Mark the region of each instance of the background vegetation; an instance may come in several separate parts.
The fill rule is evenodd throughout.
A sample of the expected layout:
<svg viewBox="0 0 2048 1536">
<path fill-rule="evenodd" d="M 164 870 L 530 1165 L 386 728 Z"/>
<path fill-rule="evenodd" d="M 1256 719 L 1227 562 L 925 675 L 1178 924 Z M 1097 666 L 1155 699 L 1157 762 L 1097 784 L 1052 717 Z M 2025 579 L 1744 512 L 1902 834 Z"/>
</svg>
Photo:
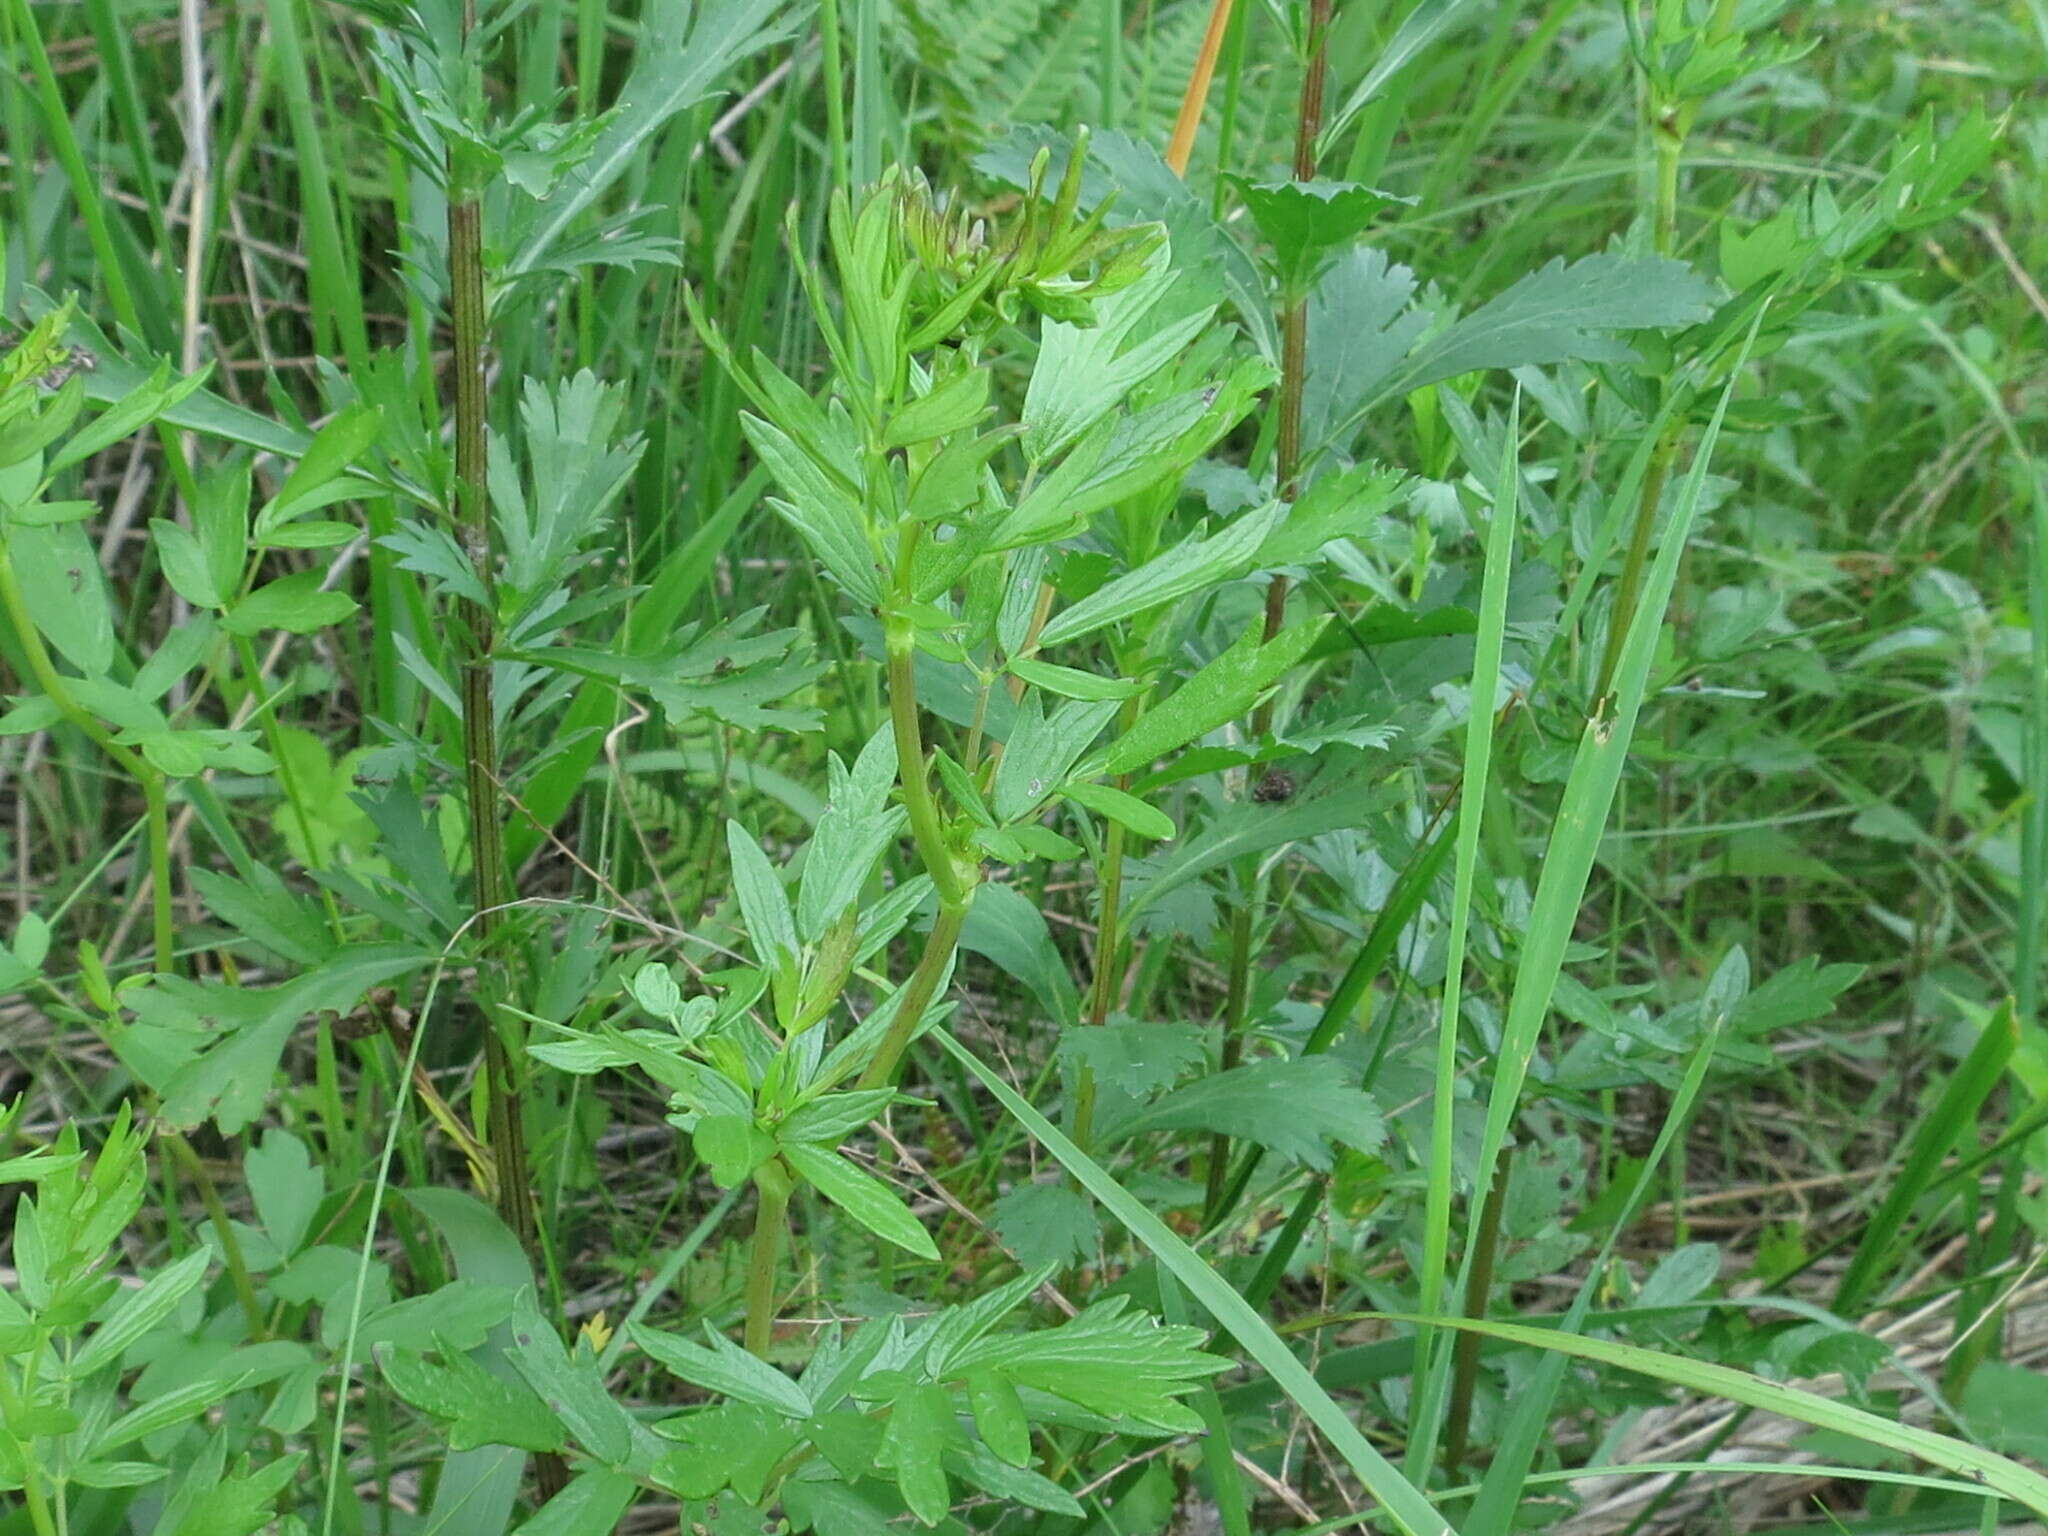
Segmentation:
<svg viewBox="0 0 2048 1536">
<path fill-rule="evenodd" d="M 2036 1529 L 2047 1513 L 2042 1250 L 2048 1049 L 2038 1020 L 2048 845 L 2048 485 L 2043 479 L 2048 7 L 1986 0 L 830 0 L 1 2 L 0 865 L 0 1533 L 789 1532 L 1710 1531 Z"/>
</svg>

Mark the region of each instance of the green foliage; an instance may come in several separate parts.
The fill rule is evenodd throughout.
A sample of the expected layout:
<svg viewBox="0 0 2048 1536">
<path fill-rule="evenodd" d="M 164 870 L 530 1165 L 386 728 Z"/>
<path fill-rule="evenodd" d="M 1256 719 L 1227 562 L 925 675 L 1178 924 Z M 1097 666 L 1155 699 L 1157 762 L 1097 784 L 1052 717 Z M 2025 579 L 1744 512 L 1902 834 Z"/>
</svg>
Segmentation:
<svg viewBox="0 0 2048 1536">
<path fill-rule="evenodd" d="M 237 1383 L 224 1377 L 199 1381 L 144 1399 L 120 1392 L 125 1362 L 145 1341 L 165 1333 L 214 1263 L 204 1247 L 158 1269 L 133 1290 L 122 1289 L 113 1271 L 120 1241 L 143 1204 L 147 1179 L 143 1141 L 123 1109 L 94 1155 L 82 1154 L 76 1128 L 68 1128 L 48 1148 L 0 1164 L 0 1178 L 32 1186 L 16 1203 L 13 1225 L 14 1281 L 0 1296 L 0 1488 L 19 1496 L 39 1529 L 72 1504 L 72 1490 L 132 1489 L 164 1481 L 173 1470 L 152 1456 L 138 1457 L 139 1443 L 177 1433 L 229 1398 Z M 213 1435 L 213 1477 L 189 1475 L 177 1483 L 160 1528 L 177 1531 L 226 1530 L 245 1536 L 269 1522 L 304 1455 L 279 1456 L 252 1470 L 246 1462 L 224 1479 L 219 1468 L 225 1436 Z M 23 1106 L 17 1102 L 0 1110 L 0 1135 L 15 1129 Z"/>
<path fill-rule="evenodd" d="M 1043 1509 L 1072 1514 L 1079 1506 L 1033 1469 L 1032 1426 L 1106 1420 L 1141 1438 L 1188 1432 L 1200 1424 L 1180 1400 L 1226 1362 L 1201 1350 L 1199 1329 L 1160 1326 L 1117 1299 L 1052 1328 L 997 1332 L 1007 1315 L 1046 1277 L 1042 1269 L 908 1326 L 900 1319 L 875 1319 L 821 1345 L 796 1381 L 711 1332 L 706 1346 L 650 1327 L 630 1330 L 636 1348 L 679 1381 L 724 1400 L 657 1423 L 658 1437 L 606 1435 L 603 1414 L 579 1427 L 572 1399 L 543 1398 L 495 1379 L 451 1345 L 438 1346 L 441 1364 L 405 1350 L 382 1355 L 384 1375 L 407 1402 L 446 1424 L 454 1446 L 495 1443 L 540 1451 L 576 1437 L 631 1489 L 635 1475 L 695 1501 L 730 1491 L 751 1505 L 766 1506 L 782 1495 L 798 1508 L 823 1495 L 811 1485 L 822 1472 L 866 1496 L 894 1497 L 926 1526 L 942 1523 L 952 1498 L 949 1480 Z M 578 1355 L 549 1370 L 555 1385 L 586 1377 Z M 967 1435 L 961 1419 L 970 1412 L 977 1435 Z M 520 1366 L 537 1390 L 537 1367 Z"/>
<path fill-rule="evenodd" d="M 6 2 L 8 183 L 0 219 L 0 870 L 14 907 L 1 957 L 0 1268 L 0 1526 L 35 1536 L 398 1530 L 588 1536 L 651 1520 L 717 1536 L 1140 1536 L 1212 1523 L 1229 1536 L 1354 1520 L 1470 1536 L 1626 1518 L 1651 1534 L 1791 1520 L 1767 1475 L 1798 1467 L 1844 1525 L 1967 1529 L 2042 1510 L 2033 1378 L 2008 1353 L 2044 1208 L 2041 894 L 2048 865 L 2048 492 L 2039 473 L 2039 316 L 2042 41 L 2024 8 L 1747 3 L 1239 5 L 1213 38 L 1211 0 L 567 5 L 364 1 L 335 29 L 266 2 L 158 48 L 150 14 Z M 1759 1411 L 1805 1425 L 1799 1453 L 1669 1450 L 1699 1412 L 1736 1437 Z M 1185 174 L 1164 153 L 1192 78 L 1214 65 Z"/>
</svg>

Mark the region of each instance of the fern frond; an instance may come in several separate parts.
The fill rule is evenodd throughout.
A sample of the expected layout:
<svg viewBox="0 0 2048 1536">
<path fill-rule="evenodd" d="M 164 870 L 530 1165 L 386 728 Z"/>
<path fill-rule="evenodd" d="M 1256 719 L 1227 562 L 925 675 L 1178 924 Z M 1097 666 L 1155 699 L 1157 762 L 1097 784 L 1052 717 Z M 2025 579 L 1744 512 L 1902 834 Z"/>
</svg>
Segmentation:
<svg viewBox="0 0 2048 1536">
<path fill-rule="evenodd" d="M 1176 4 L 1157 8 L 1127 52 L 1128 83 L 1125 94 L 1129 116 L 1123 127 L 1135 140 L 1163 144 L 1171 133 L 1207 28 L 1213 0 L 1181 0 Z M 1206 119 L 1213 122 L 1213 110 Z"/>
<path fill-rule="evenodd" d="M 702 823 L 685 802 L 659 788 L 648 776 L 628 773 L 614 781 L 623 814 L 631 825 L 631 834 L 650 861 L 655 878 L 663 887 L 673 889 L 672 882 L 691 860 Z"/>
<path fill-rule="evenodd" d="M 971 103 L 1018 47 L 1038 37 L 1064 8 L 1046 0 L 909 0 L 904 12 L 917 43 L 923 68 L 943 80 L 956 106 Z"/>
<path fill-rule="evenodd" d="M 1052 25 L 1014 47 L 989 80 L 979 100 L 974 103 L 977 124 L 984 133 L 1005 130 L 1015 125 L 1045 123 L 1064 128 L 1094 116 L 1101 98 L 1094 27 L 1074 17 L 1074 4 L 1055 6 L 1056 19 Z"/>
</svg>

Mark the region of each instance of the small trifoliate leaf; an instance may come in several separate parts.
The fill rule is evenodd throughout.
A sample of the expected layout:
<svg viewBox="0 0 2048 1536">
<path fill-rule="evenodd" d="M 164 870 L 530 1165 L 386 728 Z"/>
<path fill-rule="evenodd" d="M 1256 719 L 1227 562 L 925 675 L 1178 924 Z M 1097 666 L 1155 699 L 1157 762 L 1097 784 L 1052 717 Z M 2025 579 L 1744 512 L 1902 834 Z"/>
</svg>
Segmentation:
<svg viewBox="0 0 2048 1536">
<path fill-rule="evenodd" d="M 539 1395 L 572 1435 L 595 1456 L 613 1467 L 624 1463 L 638 1444 L 644 1447 L 651 1437 L 613 1396 L 594 1357 L 580 1348 L 573 1356 L 549 1322 L 541 1317 L 529 1293 L 520 1297 L 520 1309 L 512 1319 L 513 1346 L 506 1355 L 522 1379 Z"/>
<path fill-rule="evenodd" d="M 1309 564 L 1333 541 L 1363 534 L 1410 484 L 1406 475 L 1370 461 L 1321 477 L 1287 509 L 1286 515 L 1261 546 L 1256 563 L 1266 568 Z"/>
<path fill-rule="evenodd" d="M 344 620 L 357 610 L 358 604 L 344 592 L 321 590 L 322 572 L 310 569 L 288 575 L 255 590 L 229 608 L 221 621 L 222 628 L 237 636 L 252 637 L 270 629 L 295 634 L 309 634 Z"/>
<path fill-rule="evenodd" d="M 1666 1255 L 1644 1282 L 1633 1304 L 1645 1308 L 1679 1305 L 1704 1295 L 1719 1277 L 1722 1265 L 1720 1248 L 1711 1243 L 1692 1243 Z"/>
<path fill-rule="evenodd" d="M 305 1453 L 297 1451 L 250 1471 L 247 1457 L 242 1458 L 235 1472 L 210 1487 L 185 1509 L 171 1536 L 251 1536 L 276 1520 L 276 1501 L 295 1476 Z"/>
<path fill-rule="evenodd" d="M 202 1247 L 157 1271 L 139 1290 L 125 1293 L 68 1364 L 79 1381 L 119 1360 L 124 1352 L 168 1317 L 185 1295 L 201 1282 L 211 1261 L 211 1252 Z M 20 1242 L 20 1231 L 17 1227 L 17 1246 Z"/>
<path fill-rule="evenodd" d="M 1112 773 L 1126 773 L 1149 767 L 1155 759 L 1248 712 L 1258 699 L 1309 652 L 1327 625 L 1326 616 L 1309 623 L 1293 625 L 1265 642 L 1259 629 L 1250 629 L 1160 703 L 1148 711 L 1110 749 L 1105 767 Z"/>
<path fill-rule="evenodd" d="M 511 1287 L 458 1279 L 423 1295 L 408 1297 L 374 1309 L 363 1318 L 357 1335 L 359 1347 L 367 1349 L 382 1345 L 428 1350 L 470 1350 L 482 1346 L 490 1330 L 511 1314 L 517 1294 Z M 353 1252 L 342 1255 L 344 1281 L 352 1290 L 357 1258 Z M 335 1292 L 331 1288 L 316 1298 L 325 1303 Z"/>
<path fill-rule="evenodd" d="M 636 1477 L 609 1468 L 593 1467 L 583 1470 L 533 1516 L 519 1525 L 511 1536 L 608 1536 L 619 1528 L 621 1518 L 642 1489 Z"/>
<path fill-rule="evenodd" d="M 937 383 L 929 393 L 909 401 L 888 420 L 883 433 L 884 449 L 896 449 L 931 441 L 973 426 L 986 411 L 991 379 L 990 369 L 967 364 Z"/>
<path fill-rule="evenodd" d="M 697 1154 L 709 1164 L 714 1182 L 724 1189 L 734 1189 L 776 1153 L 776 1142 L 757 1126 L 749 1114 L 706 1114 L 698 1119 L 693 1134 L 693 1144 Z"/>
<path fill-rule="evenodd" d="M 1122 678 L 1111 678 L 1030 658 L 1014 658 L 1008 664 L 1008 671 L 1028 684 L 1064 698 L 1087 700 L 1122 700 L 1143 691 L 1144 683 Z"/>
<path fill-rule="evenodd" d="M 1065 700 L 1048 716 L 1042 712 L 1036 693 L 1027 694 L 1017 711 L 996 775 L 991 797 L 995 816 L 1005 824 L 1028 814 L 1059 788 L 1088 747 L 1119 707 L 1113 700 Z"/>
<path fill-rule="evenodd" d="M 727 833 L 735 886 L 749 935 L 763 964 L 772 967 L 797 955 L 798 949 L 792 913 L 780 875 L 745 828 L 736 822 L 727 822 Z"/>
<path fill-rule="evenodd" d="M 1031 1456 L 1029 1423 L 1020 1397 L 1014 1385 L 1002 1375 L 983 1370 L 970 1376 L 966 1384 L 977 1430 L 986 1446 L 1005 1462 L 1017 1467 L 1028 1466 Z"/>
<path fill-rule="evenodd" d="M 1283 504 L 1274 502 L 1239 517 L 1214 534 L 1182 543 L 1137 569 L 1110 582 L 1052 618 L 1041 631 L 1040 642 L 1046 647 L 1074 639 L 1199 590 L 1207 590 L 1247 569 L 1283 514 Z"/>
<path fill-rule="evenodd" d="M 1833 1009 L 1836 998 L 1863 975 L 1864 967 L 1847 963 L 1823 965 L 1817 957 L 1809 956 L 1775 972 L 1767 981 L 1749 991 L 1733 1009 L 1732 1022 L 1740 1035 L 1752 1037 L 1823 1017 Z"/>
<path fill-rule="evenodd" d="M 988 1446 L 976 1445 L 964 1455 L 957 1452 L 949 1459 L 949 1466 L 966 1481 L 1003 1500 L 1031 1508 L 1076 1518 L 1082 1516 L 1084 1510 L 1077 1500 L 1058 1485 L 1025 1465 L 996 1457 Z"/>
<path fill-rule="evenodd" d="M 342 408 L 316 433 L 276 496 L 258 520 L 259 528 L 267 528 L 307 509 L 308 498 L 342 473 L 374 442 L 382 423 L 382 413 L 378 408 L 358 402 Z"/>
<path fill-rule="evenodd" d="M 178 595 L 197 608 L 216 609 L 225 606 L 226 598 L 216 587 L 202 546 L 192 531 L 169 519 L 157 518 L 150 521 L 150 533 L 157 550 L 159 565 L 166 580 Z"/>
<path fill-rule="evenodd" d="M 95 547 L 78 523 L 43 526 L 17 526 L 8 535 L 9 551 L 21 589 L 22 598 L 37 629 L 68 660 L 88 675 L 104 673 L 112 666 L 117 647 L 105 578 Z"/>
<path fill-rule="evenodd" d="M 1180 278 L 1162 251 L 1142 279 L 1096 306 L 1096 325 L 1085 327 L 1054 321 L 1044 325 L 1040 353 L 1027 392 L 1022 414 L 1025 452 L 1035 464 L 1049 461 L 1104 419 L 1141 383 L 1163 369 L 1206 325 L 1213 311 L 1201 311 L 1177 319 L 1132 345 L 1130 339 L 1145 315 L 1159 303 Z"/>
<path fill-rule="evenodd" d="M 847 1135 L 878 1117 L 896 1095 L 893 1089 L 874 1089 L 827 1094 L 801 1105 L 781 1123 L 777 1133 L 781 1139 L 835 1147 Z"/>
<path fill-rule="evenodd" d="M 1528 275 L 1421 346 L 1405 361 L 1394 387 L 1403 393 L 1475 370 L 1550 365 L 1572 360 L 1611 361 L 1628 357 L 1629 349 L 1611 333 L 1696 324 L 1712 314 L 1713 289 L 1685 263 L 1659 257 L 1634 257 L 1608 251 L 1567 264 L 1560 258 Z"/>
<path fill-rule="evenodd" d="M 683 1448 L 657 1460 L 652 1473 L 655 1483 L 687 1499 L 709 1499 L 729 1484 L 744 1501 L 758 1502 L 775 1467 L 802 1440 L 799 1428 L 780 1414 L 741 1403 L 729 1402 L 657 1423 L 657 1433 L 683 1442 Z"/>
</svg>

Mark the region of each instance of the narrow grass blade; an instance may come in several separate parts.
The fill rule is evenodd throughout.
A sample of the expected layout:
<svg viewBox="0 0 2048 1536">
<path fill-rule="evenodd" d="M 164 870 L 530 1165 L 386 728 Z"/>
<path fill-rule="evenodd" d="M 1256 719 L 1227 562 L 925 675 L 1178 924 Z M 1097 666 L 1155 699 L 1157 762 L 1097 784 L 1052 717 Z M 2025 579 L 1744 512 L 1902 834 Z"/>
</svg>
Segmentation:
<svg viewBox="0 0 2048 1536">
<path fill-rule="evenodd" d="M 1514 1531 L 1531 1465 L 1551 1425 L 1552 1406 L 1563 1383 L 1568 1357 L 1560 1353 L 1549 1356 L 1517 1393 L 1502 1428 L 1477 1501 L 1466 1524 L 1472 1534 Z M 1690 1116 L 1715 1054 L 1726 1019 L 1712 1020 L 1686 1071 L 1652 1148 L 1639 1170 L 1622 1210 L 1613 1222 L 1563 1320 L 1564 1331 L 1576 1333 L 1583 1329 L 1613 1253 L 1651 1189 L 1656 1173 Z"/>
<path fill-rule="evenodd" d="M 680 19 L 677 7 L 659 7 L 649 18 L 642 53 L 588 159 L 545 206 L 509 271 L 514 275 L 539 268 L 555 244 L 615 181 L 626 172 L 649 139 L 680 112 L 720 93 L 720 78 L 742 61 L 782 40 L 790 31 L 789 12 L 774 0 L 716 0 L 697 8 L 686 39 L 677 45 L 672 30 Z"/>
<path fill-rule="evenodd" d="M 1649 672 L 1721 427 L 1756 331 L 1754 324 L 1742 354 L 1735 362 L 1664 534 L 1621 654 L 1611 698 L 1595 701 L 1562 795 L 1524 936 L 1490 1093 L 1473 1187 L 1489 1188 L 1508 1135 L 1554 993 L 1648 687 Z M 1411 1471 L 1433 1455 L 1447 1375 L 1441 1356 L 1418 1387 L 1414 1439 L 1425 1444 L 1424 1453 L 1410 1452 Z M 1468 1251 L 1463 1266 L 1468 1270 L 1474 1255 Z"/>
<path fill-rule="evenodd" d="M 313 302 L 309 318 L 318 352 L 329 353 L 331 339 L 337 335 L 352 373 L 368 369 L 370 348 L 363 304 L 363 286 L 353 243 L 345 238 L 337 203 L 346 201 L 346 191 L 337 196 L 327 151 L 330 140 L 322 131 L 314 94 L 320 75 L 316 59 L 308 60 L 300 10 L 296 0 L 269 0 L 265 8 L 271 45 L 277 50 L 277 74 L 299 173 L 300 215 L 307 256 L 309 292 Z"/>
<path fill-rule="evenodd" d="M 1213 1382 L 1206 1382 L 1190 1396 L 1190 1403 L 1201 1416 L 1208 1431 L 1201 1443 L 1202 1464 L 1225 1536 L 1251 1536 L 1248 1501 L 1235 1457 L 1235 1448 L 1228 1417 Z M 1162 1275 L 1160 1285 L 1162 1309 L 1168 1324 L 1189 1323 L 1184 1293 L 1170 1275 Z"/>
<path fill-rule="evenodd" d="M 870 185 L 880 177 L 885 162 L 884 133 L 897 122 L 887 98 L 887 76 L 882 57 L 880 26 L 881 0 L 852 0 L 854 45 L 852 135 L 852 169 L 856 187 Z"/>
<path fill-rule="evenodd" d="M 1414 855 L 1397 879 L 1358 952 L 1325 1005 L 1302 1053 L 1319 1054 L 1333 1045 L 1364 995 L 1381 973 L 1407 927 L 1428 898 L 1455 843 L 1462 813 L 1453 812 L 1449 820 Z"/>
<path fill-rule="evenodd" d="M 1914 1131 L 1900 1170 L 1879 1210 L 1871 1219 L 1838 1288 L 1833 1309 L 1846 1317 L 1857 1311 L 1884 1276 L 1891 1257 L 1898 1250 L 1913 1207 L 1937 1179 L 1942 1164 L 1964 1133 L 1974 1128 L 1979 1107 L 2003 1076 L 2018 1042 L 2018 1022 L 2014 1004 L 2008 1000 L 1988 1021 L 1973 1048 L 1950 1076 L 1940 1096 Z"/>
<path fill-rule="evenodd" d="M 931 1033 L 1071 1175 L 1132 1233 L 1273 1378 L 1341 1456 L 1399 1529 L 1411 1536 L 1455 1536 L 1453 1529 L 1421 1492 L 1375 1449 L 1272 1329 L 1191 1247 L 945 1030 L 936 1028 Z"/>
<path fill-rule="evenodd" d="M 1494 709 L 1502 671 L 1512 557 L 1519 504 L 1520 391 L 1518 386 L 1511 408 L 1492 496 L 1493 506 L 1486 543 L 1479 622 L 1476 636 L 1461 791 L 1468 809 L 1459 822 L 1444 988 L 1441 1002 L 1419 1296 L 1421 1311 L 1433 1313 L 1441 1309 L 1456 1166 L 1453 1131 L 1462 982 L 1493 749 Z M 1434 1403 L 1426 1400 L 1416 1425 L 1424 1431 L 1413 1437 L 1407 1469 L 1411 1477 L 1421 1477 L 1435 1440 Z M 1434 1336 L 1423 1334 L 1417 1338 L 1417 1381 L 1429 1379 Z"/>
<path fill-rule="evenodd" d="M 1378 979 L 1400 938 L 1433 889 L 1455 840 L 1459 814 L 1454 812 L 1429 841 L 1419 846 L 1398 878 L 1358 950 L 1327 1001 L 1301 1053 L 1305 1056 L 1322 1054 L 1336 1042 L 1368 989 Z M 1271 1246 L 1248 1296 L 1254 1306 L 1262 1305 L 1272 1282 L 1283 1272 L 1306 1229 L 1308 1211 L 1300 1209 Z M 1226 1220 L 1238 1204 L 1265 1155 L 1264 1147 L 1248 1146 L 1218 1212 L 1216 1225 Z M 1393 1023 L 1391 1014 L 1381 1030 L 1360 1083 L 1360 1092 L 1370 1092 L 1390 1040 Z M 1323 1181 L 1318 1180 L 1305 1190 L 1302 1199 L 1310 1206 L 1319 1199 Z"/>
<path fill-rule="evenodd" d="M 1788 1418 L 1892 1450 L 1978 1482 L 1984 1490 L 2011 1499 L 2039 1515 L 2048 1516 L 2048 1478 L 2011 1459 L 1942 1434 L 1899 1423 L 1803 1389 L 1771 1381 L 1729 1367 L 1618 1342 L 1521 1324 L 1440 1316 L 1375 1314 L 1381 1321 L 1468 1330 L 1516 1344 L 1553 1351 L 1621 1369 Z"/>
<path fill-rule="evenodd" d="M 2000 388 L 1936 319 L 1932 310 L 1888 285 L 1877 285 L 1876 292 L 1887 302 L 1914 315 L 1919 325 L 1947 354 L 1983 402 L 2027 477 L 2030 527 L 2026 583 L 2032 663 L 2022 714 L 2022 815 L 2013 983 L 2018 1015 L 2025 1029 L 2041 1026 L 2040 984 L 2048 926 L 2048 466 L 2035 454 L 2007 408 Z"/>
<path fill-rule="evenodd" d="M 1976 1483 L 1911 1473 L 1808 1462 L 1782 1463 L 1740 1461 L 1672 1461 L 1628 1463 L 1564 1469 L 1532 1474 L 1525 1481 L 1530 1488 L 1592 1479 L 1622 1477 L 1718 1475 L 1733 1477 L 1787 1476 L 1863 1483 L 1985 1497 L 1994 1513 L 1997 1506 Z M 1352 1512 L 1295 1531 L 1292 1536 L 1326 1536 L 1362 1523 L 1369 1516 Z M 1445 1498 L 1465 1496 L 1473 1491 L 1469 1484 L 1444 1490 Z"/>
<path fill-rule="evenodd" d="M 1526 1487 L 1575 1482 L 1585 1479 L 1671 1475 L 1781 1476 L 1861 1482 L 1986 1497 L 1984 1488 L 1976 1483 L 1905 1472 L 1802 1462 L 1783 1463 L 1713 1460 L 1624 1463 L 1532 1473 L 1523 1480 Z M 1446 1490 L 1447 1496 L 1472 1490 L 1466 1488 Z"/>
<path fill-rule="evenodd" d="M 1391 41 L 1345 101 L 1323 133 L 1319 151 L 1326 154 L 1358 116 L 1401 71 L 1456 20 L 1468 6 L 1471 0 L 1419 0 Z"/>
</svg>

